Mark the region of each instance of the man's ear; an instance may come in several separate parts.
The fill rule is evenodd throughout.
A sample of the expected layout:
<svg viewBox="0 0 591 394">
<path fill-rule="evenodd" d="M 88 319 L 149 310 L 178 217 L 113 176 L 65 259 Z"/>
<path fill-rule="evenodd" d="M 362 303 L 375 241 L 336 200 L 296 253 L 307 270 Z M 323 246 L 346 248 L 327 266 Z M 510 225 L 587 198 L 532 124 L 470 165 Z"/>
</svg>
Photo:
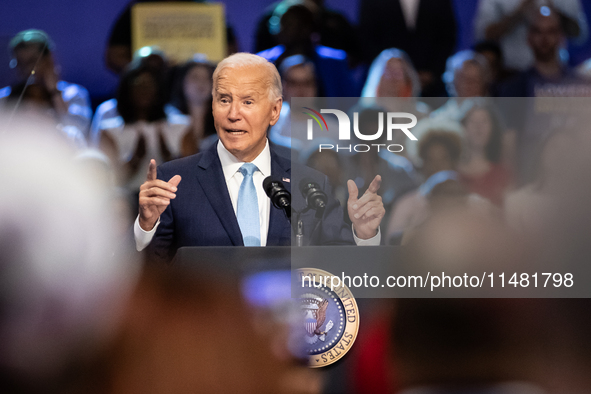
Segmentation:
<svg viewBox="0 0 591 394">
<path fill-rule="evenodd" d="M 283 99 L 280 97 L 281 98 L 277 98 L 273 105 L 271 114 L 271 118 L 270 125 L 272 126 L 276 124 L 279 118 L 281 111 Z"/>
</svg>

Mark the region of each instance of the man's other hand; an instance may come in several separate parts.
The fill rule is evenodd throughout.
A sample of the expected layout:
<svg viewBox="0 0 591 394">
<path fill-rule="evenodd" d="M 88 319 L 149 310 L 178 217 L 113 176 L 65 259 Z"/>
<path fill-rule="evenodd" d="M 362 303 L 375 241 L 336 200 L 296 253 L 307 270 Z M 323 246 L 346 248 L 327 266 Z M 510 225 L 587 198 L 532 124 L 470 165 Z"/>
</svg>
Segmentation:
<svg viewBox="0 0 591 394">
<path fill-rule="evenodd" d="M 347 185 L 348 186 L 349 198 L 347 203 L 348 213 L 353 225 L 357 237 L 361 239 L 369 239 L 375 236 L 382 220 L 385 215 L 385 209 L 381 197 L 377 193 L 381 184 L 381 176 L 377 174 L 361 198 L 358 198 L 359 190 L 353 180 L 348 180 Z"/>
</svg>

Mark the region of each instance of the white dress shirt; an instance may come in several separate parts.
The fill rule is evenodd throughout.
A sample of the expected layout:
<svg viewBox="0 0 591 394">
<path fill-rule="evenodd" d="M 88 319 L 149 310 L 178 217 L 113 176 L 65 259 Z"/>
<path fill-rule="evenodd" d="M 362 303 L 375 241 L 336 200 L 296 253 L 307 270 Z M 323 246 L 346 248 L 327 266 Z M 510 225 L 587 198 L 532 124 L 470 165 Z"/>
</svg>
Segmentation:
<svg viewBox="0 0 591 394">
<path fill-rule="evenodd" d="M 259 168 L 253 175 L 253 180 L 257 194 L 259 209 L 259 215 L 261 230 L 261 246 L 266 246 L 270 215 L 271 202 L 264 190 L 262 185 L 265 178 L 271 175 L 271 157 L 268 139 L 265 146 L 261 153 L 251 162 Z M 238 159 L 225 148 L 221 142 L 217 143 L 217 151 L 222 167 L 222 169 L 232 204 L 235 214 L 237 209 L 237 202 L 240 186 L 244 177 L 239 170 L 244 163 Z M 141 228 L 139 224 L 139 214 L 134 225 L 134 234 L 136 243 L 136 247 L 138 251 L 145 249 L 151 241 L 161 220 L 159 220 L 151 231 L 146 231 Z M 360 239 L 353 233 L 356 244 L 362 246 L 379 245 L 381 240 L 381 234 L 379 228 L 377 235 L 372 238 L 366 240 Z M 182 187 L 182 180 L 179 186 Z"/>
<path fill-rule="evenodd" d="M 270 207 L 271 203 L 270 199 L 266 194 L 263 188 L 263 182 L 265 178 L 271 175 L 271 158 L 268 139 L 265 146 L 264 150 L 251 162 L 257 166 L 258 170 L 253 173 L 253 180 L 257 195 L 259 210 L 260 236 L 261 246 L 266 246 L 267 237 L 270 215 Z M 239 170 L 244 163 L 240 161 L 225 148 L 221 142 L 217 143 L 217 151 L 221 164 L 230 197 L 235 214 L 237 211 L 237 203 L 240 187 L 244 177 Z"/>
</svg>

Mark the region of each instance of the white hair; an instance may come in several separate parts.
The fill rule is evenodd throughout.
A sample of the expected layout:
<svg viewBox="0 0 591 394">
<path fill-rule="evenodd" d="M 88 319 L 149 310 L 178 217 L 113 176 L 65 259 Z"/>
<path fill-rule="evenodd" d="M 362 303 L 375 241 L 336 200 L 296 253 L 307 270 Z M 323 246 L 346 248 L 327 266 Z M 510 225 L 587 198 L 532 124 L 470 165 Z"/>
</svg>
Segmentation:
<svg viewBox="0 0 591 394">
<path fill-rule="evenodd" d="M 219 62 L 213 74 L 213 88 L 212 95 L 215 95 L 215 91 L 220 73 L 227 68 L 236 68 L 253 67 L 253 66 L 265 68 L 268 72 L 269 79 L 268 81 L 269 99 L 272 101 L 282 98 L 282 88 L 281 79 L 278 71 L 274 64 L 270 62 L 266 59 L 260 56 L 249 53 L 241 52 L 229 56 Z"/>
<path fill-rule="evenodd" d="M 457 96 L 457 94 L 454 83 L 456 77 L 456 73 L 463 67 L 465 63 L 469 62 L 478 66 L 479 66 L 482 72 L 483 82 L 487 87 L 491 81 L 491 74 L 488 62 L 483 55 L 472 50 L 462 50 L 451 56 L 447 59 L 446 66 L 446 70 L 443 75 L 442 78 L 446 86 L 446 90 L 451 97 Z"/>
<path fill-rule="evenodd" d="M 419 97 L 421 89 L 419 77 L 412 64 L 412 62 L 406 52 L 396 48 L 390 48 L 382 51 L 373 61 L 369 70 L 367 79 L 362 91 L 361 97 L 376 97 L 379 84 L 384 73 L 388 61 L 393 58 L 401 60 L 404 68 L 405 76 L 410 80 L 412 97 Z"/>
</svg>

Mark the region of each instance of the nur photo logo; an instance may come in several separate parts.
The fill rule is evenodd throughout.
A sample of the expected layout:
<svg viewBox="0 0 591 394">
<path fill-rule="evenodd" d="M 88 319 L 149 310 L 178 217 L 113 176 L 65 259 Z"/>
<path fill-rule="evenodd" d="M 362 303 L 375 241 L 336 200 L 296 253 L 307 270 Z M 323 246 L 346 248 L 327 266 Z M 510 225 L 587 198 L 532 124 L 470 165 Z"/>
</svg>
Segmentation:
<svg viewBox="0 0 591 394">
<path fill-rule="evenodd" d="M 384 140 L 384 132 L 388 143 L 392 141 L 395 133 L 403 132 L 411 141 L 418 141 L 409 129 L 417 125 L 417 119 L 415 115 L 405 112 L 379 112 L 377 121 L 378 127 L 377 131 L 371 130 L 365 130 L 361 131 L 359 127 L 359 112 L 353 112 L 353 128 L 348 114 L 343 111 L 336 109 L 320 109 L 320 112 L 308 107 L 301 107 L 307 111 L 302 112 L 312 118 L 307 120 L 307 131 L 306 135 L 308 140 L 314 140 L 314 123 L 316 123 L 321 130 L 329 131 L 328 125 L 325 118 L 322 114 L 331 114 L 337 117 L 338 125 L 338 141 L 351 141 L 352 137 L 352 130 L 354 135 L 358 140 L 365 141 L 376 141 L 377 143 L 347 144 L 331 144 L 325 143 L 319 144 L 319 153 L 323 150 L 329 150 L 355 152 L 367 152 L 372 149 L 386 149 L 391 152 L 397 153 L 402 151 L 405 148 L 400 144 L 378 143 Z"/>
</svg>

